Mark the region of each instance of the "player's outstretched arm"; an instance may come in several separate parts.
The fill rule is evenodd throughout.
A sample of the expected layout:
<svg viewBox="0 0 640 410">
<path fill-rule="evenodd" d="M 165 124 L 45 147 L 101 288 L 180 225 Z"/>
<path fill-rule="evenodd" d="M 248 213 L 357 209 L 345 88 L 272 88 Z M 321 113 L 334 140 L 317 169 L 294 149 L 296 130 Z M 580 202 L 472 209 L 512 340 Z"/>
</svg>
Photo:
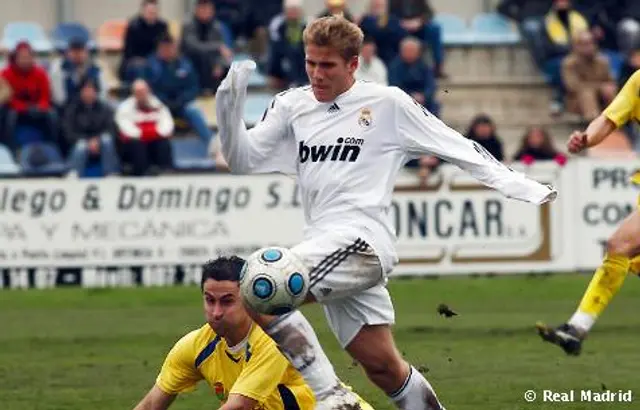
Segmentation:
<svg viewBox="0 0 640 410">
<path fill-rule="evenodd" d="M 238 394 L 230 394 L 226 403 L 222 406 L 221 406 L 219 410 L 252 410 L 257 403 L 257 401 L 248 397 Z"/>
<path fill-rule="evenodd" d="M 497 190 L 507 197 L 537 204 L 541 204 L 555 199 L 557 192 L 552 188 L 528 178 L 523 174 L 512 170 L 497 160 L 480 145 L 464 137 L 449 127 L 399 89 L 393 89 L 396 108 L 397 127 L 399 131 L 400 143 L 410 159 L 425 155 L 434 155 L 450 163 L 458 166 L 486 185 Z"/>
<path fill-rule="evenodd" d="M 176 395 L 167 394 L 163 391 L 156 385 L 155 385 L 140 402 L 133 410 L 167 410 L 176 398 Z"/>
<path fill-rule="evenodd" d="M 609 119 L 606 115 L 602 114 L 589 124 L 585 131 L 576 131 L 572 133 L 567 144 L 567 147 L 570 153 L 575 154 L 587 148 L 593 147 L 599 144 L 607 138 L 617 128 L 616 124 Z"/>
<path fill-rule="evenodd" d="M 271 102 L 260 123 L 248 131 L 243 119 L 244 107 L 249 79 L 256 67 L 253 61 L 248 60 L 233 63 L 227 75 L 216 92 L 216 113 L 222 152 L 233 174 L 241 174 L 279 172 L 292 174 L 296 172 L 295 164 L 296 150 L 295 142 L 292 138 L 288 138 L 289 123 L 287 115 L 288 109 L 278 96 Z"/>
</svg>

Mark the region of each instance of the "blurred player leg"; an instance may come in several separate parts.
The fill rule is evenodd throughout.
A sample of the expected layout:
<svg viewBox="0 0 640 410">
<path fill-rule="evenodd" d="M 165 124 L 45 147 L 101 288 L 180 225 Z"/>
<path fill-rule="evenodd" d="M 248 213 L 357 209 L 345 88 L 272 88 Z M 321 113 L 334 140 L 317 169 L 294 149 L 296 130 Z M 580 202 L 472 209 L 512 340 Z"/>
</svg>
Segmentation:
<svg viewBox="0 0 640 410">
<path fill-rule="evenodd" d="M 626 218 L 607 243 L 607 253 L 602 264 L 597 270 L 587 289 L 577 310 L 567 323 L 555 329 L 549 327 L 541 323 L 537 325 L 539 333 L 543 339 L 560 346 L 569 354 L 576 355 L 580 354 L 582 342 L 612 299 L 621 287 L 632 266 L 632 259 L 638 255 L 640 248 L 640 212 L 637 210 Z"/>
</svg>

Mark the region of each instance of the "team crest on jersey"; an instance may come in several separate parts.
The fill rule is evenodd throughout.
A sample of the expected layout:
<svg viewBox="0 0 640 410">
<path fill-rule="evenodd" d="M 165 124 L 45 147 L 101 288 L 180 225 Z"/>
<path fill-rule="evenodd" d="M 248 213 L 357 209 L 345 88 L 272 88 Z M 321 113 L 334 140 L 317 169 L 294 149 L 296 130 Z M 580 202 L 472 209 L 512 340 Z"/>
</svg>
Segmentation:
<svg viewBox="0 0 640 410">
<path fill-rule="evenodd" d="M 371 111 L 369 108 L 364 108 L 360 110 L 360 115 L 358 120 L 358 124 L 363 128 L 369 128 L 372 124 L 373 123 Z"/>
<path fill-rule="evenodd" d="M 226 400 L 226 396 L 224 386 L 221 382 L 216 382 L 213 387 L 214 387 L 214 392 L 218 399 L 222 401 Z"/>
</svg>

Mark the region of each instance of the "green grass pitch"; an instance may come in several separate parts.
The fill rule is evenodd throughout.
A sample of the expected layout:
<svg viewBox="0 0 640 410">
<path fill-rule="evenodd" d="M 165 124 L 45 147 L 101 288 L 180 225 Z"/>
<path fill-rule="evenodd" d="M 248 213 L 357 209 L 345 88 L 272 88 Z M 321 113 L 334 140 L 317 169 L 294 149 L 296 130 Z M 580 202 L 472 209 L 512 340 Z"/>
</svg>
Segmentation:
<svg viewBox="0 0 640 410">
<path fill-rule="evenodd" d="M 450 410 L 571 409 L 640 409 L 640 278 L 629 277 L 617 298 L 605 313 L 587 342 L 582 357 L 566 357 L 558 348 L 541 342 L 533 329 L 536 319 L 558 324 L 572 313 L 589 279 L 586 275 L 558 275 L 541 277 L 518 276 L 485 278 L 458 277 L 454 278 L 394 280 L 389 285 L 397 308 L 396 338 L 400 349 L 410 361 L 425 372 Z M 152 385 L 165 354 L 178 337 L 203 323 L 199 289 L 193 287 L 172 288 L 100 289 L 61 289 L 41 291 L 0 291 L 0 409 L 5 410 L 98 410 L 131 409 Z M 339 348 L 328 329 L 320 309 L 305 309 L 340 375 L 377 409 L 392 409 L 391 405 L 366 379 L 363 374 Z M 524 391 L 547 389 L 558 391 L 589 389 L 605 389 L 636 389 L 633 404 L 526 403 L 523 398 Z M 178 399 L 173 409 L 218 409 L 218 399 L 203 383 L 196 392 Z M 436 310 L 438 303 L 446 303 L 461 315 L 448 319 L 438 315 Z"/>
</svg>

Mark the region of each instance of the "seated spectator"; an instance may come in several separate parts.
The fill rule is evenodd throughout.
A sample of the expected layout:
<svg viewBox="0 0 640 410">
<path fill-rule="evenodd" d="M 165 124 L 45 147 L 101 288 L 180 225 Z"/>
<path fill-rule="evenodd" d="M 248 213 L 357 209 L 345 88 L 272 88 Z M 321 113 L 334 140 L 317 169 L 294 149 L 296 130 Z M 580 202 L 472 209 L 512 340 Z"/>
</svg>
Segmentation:
<svg viewBox="0 0 640 410">
<path fill-rule="evenodd" d="M 616 96 L 617 88 L 612 76 L 608 60 L 605 56 L 599 53 L 592 34 L 588 31 L 584 31 L 575 36 L 573 52 L 562 61 L 562 79 L 566 92 L 565 103 L 568 111 L 581 115 L 584 120 L 589 122 L 596 118 L 602 110 Z"/>
<path fill-rule="evenodd" d="M 567 157 L 556 149 L 550 136 L 544 128 L 538 127 L 530 127 L 522 137 L 520 147 L 514 157 L 514 160 L 530 165 L 536 161 L 555 161 L 562 166 L 566 163 Z"/>
<path fill-rule="evenodd" d="M 79 39 L 70 40 L 69 46 L 65 53 L 65 57 L 57 61 L 50 70 L 53 101 L 59 108 L 63 108 L 78 96 L 81 85 L 88 79 L 96 86 L 101 99 L 106 100 L 107 96 L 107 86 L 103 71 L 91 58 L 87 49 L 85 40 Z"/>
<path fill-rule="evenodd" d="M 421 104 L 436 116 L 439 116 L 439 105 L 435 100 L 436 87 L 434 74 L 432 69 L 428 67 L 421 57 L 421 45 L 420 41 L 412 37 L 406 37 L 401 43 L 400 54 L 391 64 L 388 68 L 389 76 L 389 85 L 398 87 L 413 97 L 417 102 Z"/>
<path fill-rule="evenodd" d="M 306 84 L 308 80 L 305 68 L 305 56 L 302 35 L 306 25 L 303 15 L 302 0 L 284 0 L 284 12 L 273 19 L 269 26 L 270 44 L 269 60 L 267 70 L 270 86 L 275 89 L 279 89 Z"/>
<path fill-rule="evenodd" d="M 194 102 L 199 93 L 199 88 L 197 75 L 190 61 L 179 55 L 176 41 L 167 33 L 159 43 L 157 54 L 149 59 L 146 77 L 148 83 L 153 93 L 170 111 L 173 117 L 185 119 L 196 132 L 205 144 L 209 144 L 212 134 L 201 111 L 195 106 Z"/>
<path fill-rule="evenodd" d="M 617 42 L 618 48 L 625 56 L 629 56 L 634 51 L 640 48 L 640 1 L 636 0 L 620 0 L 621 3 L 616 9 L 620 17 L 615 21 L 618 21 L 617 28 Z"/>
<path fill-rule="evenodd" d="M 14 152 L 19 148 L 15 133 L 18 125 L 28 125 L 37 127 L 42 134 L 43 139 L 47 139 L 51 142 L 57 143 L 58 133 L 58 118 L 51 104 L 50 81 L 46 71 L 36 63 L 32 47 L 26 42 L 19 42 L 9 57 L 9 63 L 0 74 L 4 78 L 11 90 L 11 96 L 8 101 L 5 112 L 5 118 L 4 143 Z"/>
<path fill-rule="evenodd" d="M 191 60 L 198 74 L 201 89 L 209 93 L 214 92 L 223 78 L 233 58 L 233 53 L 224 43 L 224 29 L 221 22 L 215 18 L 215 9 L 211 0 L 197 0 L 193 18 L 184 24 L 182 31 L 181 50 L 184 55 Z"/>
<path fill-rule="evenodd" d="M 372 38 L 365 38 L 363 44 L 360 55 L 358 68 L 355 73 L 355 79 L 373 82 L 379 84 L 388 85 L 388 74 L 387 69 L 384 63 L 376 54 L 376 45 Z"/>
<path fill-rule="evenodd" d="M 346 0 L 325 0 L 325 9 L 319 13 L 318 17 L 339 16 L 344 18 L 351 22 L 355 22 L 354 18 L 347 8 L 346 4 Z"/>
<path fill-rule="evenodd" d="M 447 77 L 443 70 L 444 62 L 444 49 L 442 39 L 442 31 L 440 25 L 433 20 L 434 12 L 427 0 L 390 0 L 390 13 L 399 17 L 401 21 L 401 25 L 409 35 L 419 39 L 430 48 L 436 76 L 439 77 Z"/>
<path fill-rule="evenodd" d="M 371 0 L 369 13 L 363 16 L 359 24 L 365 36 L 373 38 L 375 42 L 378 54 L 385 64 L 389 65 L 398 54 L 401 40 L 408 35 L 401 25 L 399 19 L 394 15 L 388 13 L 388 0 Z"/>
<path fill-rule="evenodd" d="M 552 8 L 545 17 L 545 29 L 549 43 L 547 53 L 547 60 L 551 58 L 564 57 L 571 51 L 571 39 L 575 37 L 578 33 L 589 30 L 589 24 L 585 17 L 576 10 L 572 8 L 571 0 L 554 0 Z"/>
<path fill-rule="evenodd" d="M 120 104 L 116 111 L 115 120 L 122 142 L 122 154 L 124 162 L 131 166 L 131 174 L 138 176 L 149 174 L 152 165 L 162 170 L 171 170 L 173 161 L 171 147 L 169 139 L 172 135 L 174 130 L 174 123 L 169 110 L 159 99 L 152 95 L 147 83 L 143 80 L 139 79 L 132 84 L 132 96 Z"/>
<path fill-rule="evenodd" d="M 424 155 L 418 159 L 412 160 L 406 163 L 404 167 L 411 169 L 416 169 L 419 182 L 419 186 L 424 187 L 428 185 L 428 181 L 429 177 L 433 174 L 442 163 L 438 157 L 428 155 Z"/>
<path fill-rule="evenodd" d="M 119 70 L 120 79 L 126 83 L 130 83 L 144 75 L 144 69 L 148 56 L 155 52 L 158 40 L 162 34 L 168 32 L 168 27 L 167 22 L 159 18 L 159 8 L 157 0 L 142 0 L 140 14 L 129 21 L 125 35 L 124 42 L 124 49 L 122 53 L 122 59 Z"/>
<path fill-rule="evenodd" d="M 579 33 L 589 29 L 588 22 L 585 17 L 572 8 L 571 0 L 553 0 L 552 8 L 547 14 L 544 19 L 545 27 L 545 52 L 544 71 L 546 79 L 553 90 L 553 96 L 550 108 L 551 115 L 559 115 L 562 111 L 564 107 L 563 103 L 565 92 L 564 83 L 562 77 L 562 60 L 568 55 L 571 50 L 571 40 Z"/>
<path fill-rule="evenodd" d="M 553 0 L 502 0 L 497 7 L 498 12 L 508 18 L 515 21 L 518 25 L 519 31 L 531 54 L 535 63 L 543 71 L 547 56 L 546 47 L 547 46 L 543 18 L 551 8 Z"/>
<path fill-rule="evenodd" d="M 495 124 L 491 118 L 483 113 L 474 118 L 466 134 L 467 138 L 478 143 L 494 157 L 499 161 L 504 161 L 504 156 L 503 145 L 501 139 L 496 134 L 496 128 Z"/>
<path fill-rule="evenodd" d="M 215 12 L 219 21 L 228 27 L 232 36 L 233 41 L 246 34 L 246 20 L 249 13 L 247 0 L 212 0 L 212 4 L 215 8 Z"/>
<path fill-rule="evenodd" d="M 246 27 L 247 38 L 255 40 L 249 43 L 250 50 L 261 65 L 265 66 L 268 59 L 269 34 L 268 29 L 270 23 L 275 17 L 283 12 L 283 0 L 247 0 L 249 3 L 249 9 L 246 21 L 247 29 Z"/>
<path fill-rule="evenodd" d="M 115 174 L 120 170 L 114 141 L 113 130 L 114 113 L 107 102 L 99 98 L 97 86 L 92 79 L 85 79 L 80 86 L 79 96 L 70 103 L 65 113 L 63 126 L 69 145 L 73 147 L 69 161 L 70 168 L 82 176 L 89 163 L 99 161 L 102 166 L 102 175 L 109 175 Z"/>
</svg>

